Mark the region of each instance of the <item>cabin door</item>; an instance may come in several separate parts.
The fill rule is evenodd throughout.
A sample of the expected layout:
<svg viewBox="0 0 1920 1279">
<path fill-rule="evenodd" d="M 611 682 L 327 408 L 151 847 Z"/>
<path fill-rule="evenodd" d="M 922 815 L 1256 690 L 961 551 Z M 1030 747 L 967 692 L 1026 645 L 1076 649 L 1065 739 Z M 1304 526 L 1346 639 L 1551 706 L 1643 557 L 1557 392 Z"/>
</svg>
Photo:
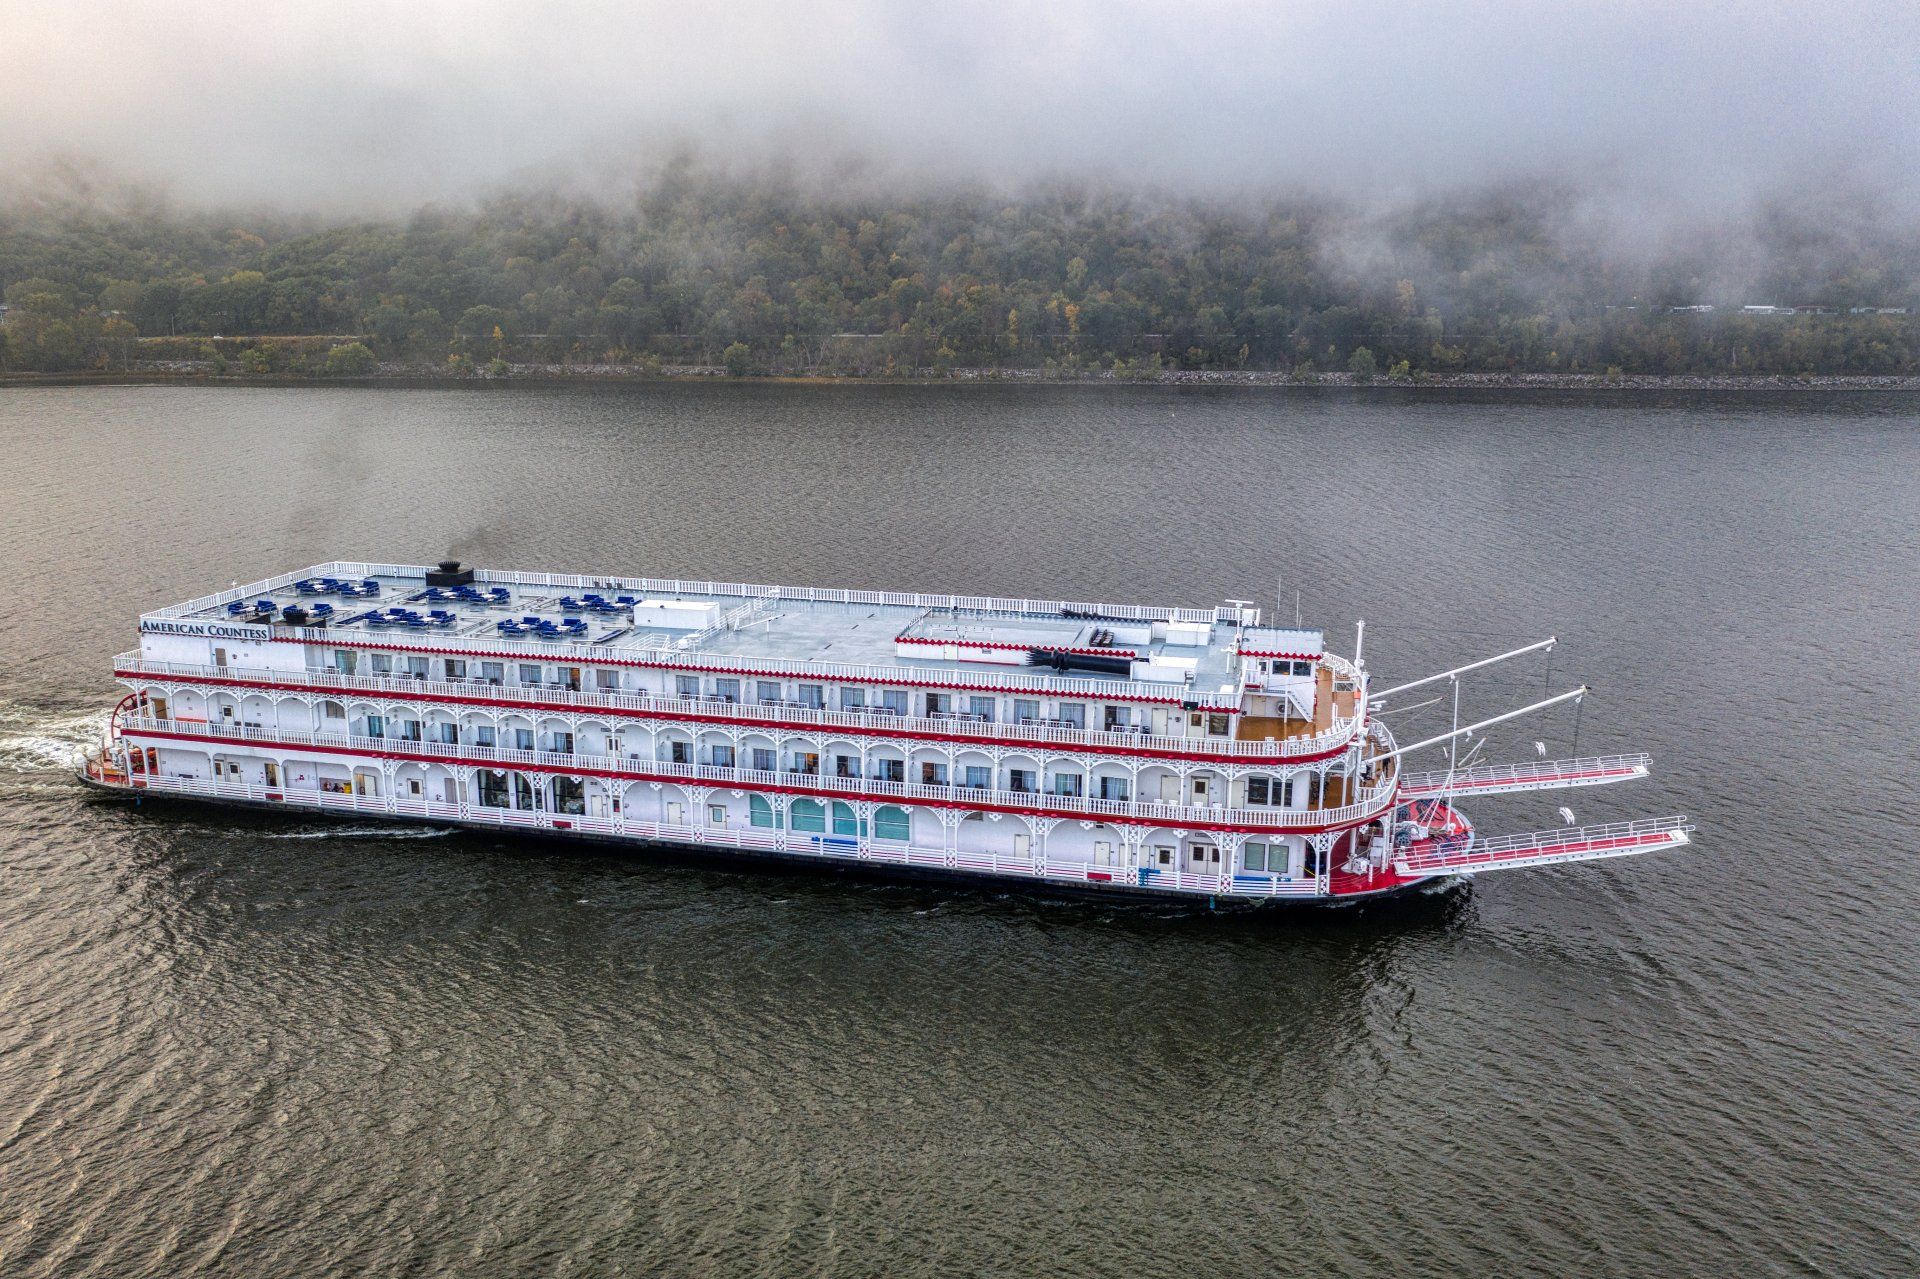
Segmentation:
<svg viewBox="0 0 1920 1279">
<path fill-rule="evenodd" d="M 1187 847 L 1185 870 L 1190 873 L 1203 874 L 1218 874 L 1221 868 L 1219 847 L 1210 844 L 1195 842 Z"/>
</svg>

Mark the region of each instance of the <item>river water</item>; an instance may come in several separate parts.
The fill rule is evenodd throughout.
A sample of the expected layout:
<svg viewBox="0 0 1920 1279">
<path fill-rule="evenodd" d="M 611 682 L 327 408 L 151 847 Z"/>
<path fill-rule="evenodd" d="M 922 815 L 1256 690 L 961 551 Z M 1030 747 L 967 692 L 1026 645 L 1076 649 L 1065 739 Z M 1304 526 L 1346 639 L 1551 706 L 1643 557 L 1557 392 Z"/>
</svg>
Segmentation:
<svg viewBox="0 0 1920 1279">
<path fill-rule="evenodd" d="M 1920 708 L 1920 399 L 1870 394 L 1513 394 L 683 385 L 426 389 L 49 387 L 0 391 L 7 582 L 0 641 L 0 1276 L 1581 1274 L 1904 1275 L 1920 1270 L 1920 1014 L 1916 1010 Z M 119 695 L 107 674 L 139 611 L 326 558 L 427 561 L 451 552 L 486 566 L 1188 604 L 1281 599 L 1348 652 L 1358 618 L 1377 674 L 1405 678 L 1558 633 L 1555 655 L 1465 685 L 1463 713 L 1483 715 L 1584 679 L 1597 689 L 1577 720 L 1559 710 L 1494 737 L 1487 758 L 1647 748 L 1656 778 L 1603 791 L 1483 800 L 1471 810 L 1486 831 L 1681 812 L 1701 828 L 1686 852 L 1493 877 L 1386 910 L 1237 917 L 668 863 L 481 836 L 129 803 L 82 793 L 60 766 Z"/>
</svg>

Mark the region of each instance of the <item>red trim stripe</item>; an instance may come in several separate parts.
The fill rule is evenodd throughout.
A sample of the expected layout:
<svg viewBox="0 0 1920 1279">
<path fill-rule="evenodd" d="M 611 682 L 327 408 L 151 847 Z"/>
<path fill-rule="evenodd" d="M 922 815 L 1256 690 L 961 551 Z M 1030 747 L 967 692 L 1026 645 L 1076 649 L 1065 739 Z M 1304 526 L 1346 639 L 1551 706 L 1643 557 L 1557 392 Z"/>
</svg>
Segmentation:
<svg viewBox="0 0 1920 1279">
<path fill-rule="evenodd" d="M 390 652 L 397 655 L 422 654 L 459 657 L 474 660 L 530 661 L 586 667 L 611 666 L 696 672 L 754 678 L 792 679 L 811 682 L 855 683 L 893 687 L 940 688 L 996 693 L 1009 696 L 1050 695 L 1067 700 L 1082 700 L 1180 706 L 1190 699 L 1175 696 L 1159 697 L 1131 694 L 1082 694 L 1043 689 L 1016 689 L 951 680 L 915 678 L 885 679 L 824 673 L 802 668 L 770 671 L 711 664 L 590 657 L 571 658 L 550 654 L 520 653 L 432 646 L 394 647 L 366 641 L 330 639 L 323 640 L 283 635 L 269 635 L 267 641 Z M 1240 714 L 1240 707 L 1201 706 L 1211 713 Z"/>
<path fill-rule="evenodd" d="M 125 738 L 173 740 L 203 744 L 212 747 L 268 747 L 295 755 L 324 754 L 428 764 L 462 765 L 491 770 L 651 782 L 716 790 L 746 790 L 829 799 L 852 799 L 879 803 L 1091 821 L 1106 824 L 1133 822 L 1176 829 L 1271 835 L 1313 834 L 1362 826 L 1372 817 L 1346 824 L 1278 828 L 1206 821 L 1162 823 L 1143 818 L 995 804 L 987 802 L 943 802 L 922 798 L 745 781 L 687 778 L 635 769 L 601 769 L 577 765 L 563 768 L 460 757 L 428 756 L 396 751 L 282 742 L 269 739 L 228 738 L 139 728 L 123 730 Z"/>
<path fill-rule="evenodd" d="M 1317 752 L 1271 759 L 1119 746 L 1023 742 L 1016 739 L 984 739 L 954 734 L 924 733 L 878 726 L 824 727 L 769 717 L 753 719 L 568 704 L 559 706 L 504 697 L 460 697 L 408 691 L 374 693 L 313 688 L 270 681 L 195 676 L 179 678 L 178 684 L 209 685 L 301 693 L 338 700 L 399 700 L 564 714 L 602 715 L 631 719 L 779 729 L 816 736 L 859 735 L 1045 752 L 1102 754 L 1136 758 L 1171 759 L 1208 763 L 1282 767 L 1315 762 L 1338 755 L 1346 749 L 1345 744 Z M 115 677 L 142 685 L 168 681 L 143 673 L 116 669 Z"/>
</svg>

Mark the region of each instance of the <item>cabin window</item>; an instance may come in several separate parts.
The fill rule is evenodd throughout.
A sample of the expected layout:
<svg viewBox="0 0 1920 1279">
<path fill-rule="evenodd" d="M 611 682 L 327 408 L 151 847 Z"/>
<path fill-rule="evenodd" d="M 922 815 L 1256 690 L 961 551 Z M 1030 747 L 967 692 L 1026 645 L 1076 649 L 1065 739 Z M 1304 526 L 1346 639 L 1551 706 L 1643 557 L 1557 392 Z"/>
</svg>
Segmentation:
<svg viewBox="0 0 1920 1279">
<path fill-rule="evenodd" d="M 764 772 L 772 772 L 777 770 L 776 752 L 771 748 L 756 747 L 752 749 L 751 759 L 753 769 Z"/>
<path fill-rule="evenodd" d="M 438 726 L 439 730 L 439 740 L 444 744 L 457 745 L 459 741 L 459 730 L 457 725 L 453 723 L 443 723 Z"/>
<path fill-rule="evenodd" d="M 682 674 L 675 677 L 676 694 L 682 698 L 698 698 L 701 692 L 699 676 Z"/>
<path fill-rule="evenodd" d="M 345 718 L 345 711 L 343 705 L 337 701 L 328 700 L 321 702 L 321 712 L 324 718 Z M 159 705 L 158 698 L 155 705 Z"/>
<path fill-rule="evenodd" d="M 835 754 L 833 758 L 835 776 L 843 778 L 858 778 L 859 774 L 857 761 L 854 757 L 843 754 Z"/>
<path fill-rule="evenodd" d="M 1077 797 L 1082 795 L 1083 779 L 1077 774 L 1057 772 L 1053 776 L 1053 793 L 1060 796 Z"/>
<path fill-rule="evenodd" d="M 384 736 L 384 721 L 382 716 L 375 714 L 369 714 L 366 718 L 366 736 L 374 738 L 380 738 Z"/>
<path fill-rule="evenodd" d="M 920 766 L 920 784 L 926 785 L 943 786 L 947 785 L 948 775 L 947 765 L 943 763 L 923 762 Z"/>
<path fill-rule="evenodd" d="M 349 650 L 334 650 L 333 656 L 336 670 L 343 675 L 352 675 L 356 673 L 357 654 Z"/>
<path fill-rule="evenodd" d="M 964 785 L 969 788 L 982 790 L 989 789 L 991 780 L 989 766 L 970 765 L 964 767 Z"/>
<path fill-rule="evenodd" d="M 447 658 L 444 662 L 444 669 L 445 677 L 451 680 L 464 679 L 467 673 L 467 662 L 463 659 Z"/>
<path fill-rule="evenodd" d="M 686 741 L 668 741 L 668 761 L 677 764 L 691 764 L 691 744 Z"/>
<path fill-rule="evenodd" d="M 1008 781 L 1009 789 L 1017 793 L 1037 793 L 1036 775 L 1034 771 L 1023 769 L 1008 769 Z"/>
<path fill-rule="evenodd" d="M 1313 673 L 1313 663 L 1309 661 L 1297 661 L 1292 664 L 1291 672 L 1294 676 L 1303 677 L 1310 677 Z"/>
<path fill-rule="evenodd" d="M 794 799 L 790 805 L 789 812 L 791 827 L 795 832 L 816 833 L 825 833 L 825 809 L 819 801 L 803 797 Z"/>
<path fill-rule="evenodd" d="M 927 716 L 934 716 L 947 714 L 951 712 L 952 700 L 950 694 L 930 692 L 925 695 L 925 704 Z"/>
<path fill-rule="evenodd" d="M 847 686 L 840 689 L 840 710 L 845 711 L 854 711 L 863 710 L 866 705 L 866 689 L 857 687 Z"/>
<path fill-rule="evenodd" d="M 756 699 L 762 703 L 776 703 L 782 701 L 782 687 L 780 683 L 775 681 L 758 681 L 756 685 Z"/>
<path fill-rule="evenodd" d="M 736 703 L 740 700 L 741 690 L 740 681 L 736 678 L 716 678 L 714 682 L 714 689 L 717 696 L 730 703 Z"/>
<path fill-rule="evenodd" d="M 904 842 L 910 838 L 910 818 L 905 810 L 896 806 L 882 806 L 873 813 L 873 838 Z"/>
<path fill-rule="evenodd" d="M 1162 866 L 1170 866 L 1173 861 L 1174 849 L 1169 846 L 1155 846 L 1154 851 L 1158 864 Z"/>
<path fill-rule="evenodd" d="M 903 760 L 882 758 L 872 761 L 874 779 L 891 782 L 903 782 L 905 765 Z"/>
<path fill-rule="evenodd" d="M 731 769 L 735 764 L 735 756 L 734 747 L 729 744 L 716 744 L 710 747 L 711 762 L 713 766 Z"/>
<path fill-rule="evenodd" d="M 595 671 L 595 679 L 596 687 L 603 691 L 617 690 L 620 685 L 620 674 L 618 670 L 601 668 Z"/>
<path fill-rule="evenodd" d="M 802 684 L 797 687 L 798 699 L 804 707 L 816 710 L 823 709 L 825 704 L 823 686 L 819 685 Z"/>
<path fill-rule="evenodd" d="M 1265 872 L 1268 868 L 1268 846 L 1263 842 L 1249 842 L 1243 845 L 1242 860 L 1244 869 L 1253 872 Z"/>
<path fill-rule="evenodd" d="M 409 779 L 408 785 L 410 795 L 414 797 L 419 797 L 422 793 L 422 788 L 420 779 L 416 777 Z"/>
<path fill-rule="evenodd" d="M 1229 732 L 1229 716 L 1225 714 L 1210 714 L 1208 718 L 1207 730 L 1210 735 L 1223 736 Z"/>
<path fill-rule="evenodd" d="M 1039 704 L 1036 700 L 1022 699 L 1015 699 L 1012 706 L 1013 722 L 1020 724 L 1031 724 L 1039 718 Z"/>
<path fill-rule="evenodd" d="M 1130 779 L 1117 777 L 1104 777 L 1099 779 L 1099 798 L 1106 800 L 1124 802 L 1130 800 Z"/>
<path fill-rule="evenodd" d="M 383 653 L 372 653 L 370 657 L 370 669 L 375 675 L 390 674 L 393 669 L 393 659 L 391 654 Z"/>
<path fill-rule="evenodd" d="M 750 825 L 760 828 L 776 828 L 780 823 L 778 814 L 766 797 L 759 794 L 750 794 L 748 798 Z"/>
<path fill-rule="evenodd" d="M 480 747 L 493 748 L 497 743 L 497 731 L 493 726 L 475 726 L 475 744 Z"/>
<path fill-rule="evenodd" d="M 524 751 L 532 751 L 535 746 L 535 735 L 533 730 L 529 728 L 515 729 L 515 748 Z"/>
<path fill-rule="evenodd" d="M 833 834 L 840 836 L 857 837 L 862 833 L 861 826 L 852 807 L 844 802 L 835 801 L 831 805 Z"/>
<path fill-rule="evenodd" d="M 1103 708 L 1103 726 L 1106 732 L 1124 731 L 1130 726 L 1132 715 L 1131 707 L 1110 705 Z"/>
<path fill-rule="evenodd" d="M 429 659 L 424 656 L 417 656 L 409 655 L 404 660 L 406 673 L 410 678 L 425 679 L 429 672 Z"/>
<path fill-rule="evenodd" d="M 807 775 L 815 775 L 819 774 L 820 760 L 818 753 L 797 751 L 792 753 L 792 772 Z"/>
<path fill-rule="evenodd" d="M 1058 717 L 1065 726 L 1077 729 L 1084 729 L 1086 720 L 1086 705 L 1081 703 L 1061 702 L 1058 707 Z"/>
<path fill-rule="evenodd" d="M 974 696 L 969 698 L 969 714 L 976 719 L 986 722 L 993 722 L 995 718 L 996 699 L 986 696 Z"/>
<path fill-rule="evenodd" d="M 518 678 L 521 685 L 526 686 L 539 686 L 542 681 L 542 666 L 535 664 L 521 664 L 518 669 Z"/>
<path fill-rule="evenodd" d="M 881 695 L 881 703 L 888 713 L 900 716 L 906 716 L 908 709 L 908 696 L 905 690 L 882 690 Z"/>
<path fill-rule="evenodd" d="M 723 805 L 709 805 L 709 817 L 710 825 L 716 827 L 724 827 L 726 823 L 727 811 Z"/>
<path fill-rule="evenodd" d="M 1262 776 L 1252 776 L 1247 779 L 1246 786 L 1246 795 L 1247 803 L 1251 805 L 1269 805 L 1270 779 Z"/>
</svg>

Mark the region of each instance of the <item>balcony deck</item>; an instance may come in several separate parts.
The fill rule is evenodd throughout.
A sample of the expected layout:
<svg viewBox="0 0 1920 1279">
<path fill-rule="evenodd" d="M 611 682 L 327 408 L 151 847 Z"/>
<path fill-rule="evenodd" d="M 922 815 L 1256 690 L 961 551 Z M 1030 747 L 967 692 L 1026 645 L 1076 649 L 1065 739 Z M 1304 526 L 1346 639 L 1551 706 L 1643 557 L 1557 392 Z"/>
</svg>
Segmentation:
<svg viewBox="0 0 1920 1279">
<path fill-rule="evenodd" d="M 1313 735 L 1326 731 L 1336 718 L 1349 718 L 1353 715 L 1356 693 L 1352 688 L 1335 691 L 1334 672 L 1328 667 L 1320 664 L 1317 668 L 1314 703 L 1315 714 L 1312 720 L 1296 717 L 1241 716 L 1236 725 L 1235 734 L 1240 740 L 1263 741 L 1280 741 Z"/>
</svg>

